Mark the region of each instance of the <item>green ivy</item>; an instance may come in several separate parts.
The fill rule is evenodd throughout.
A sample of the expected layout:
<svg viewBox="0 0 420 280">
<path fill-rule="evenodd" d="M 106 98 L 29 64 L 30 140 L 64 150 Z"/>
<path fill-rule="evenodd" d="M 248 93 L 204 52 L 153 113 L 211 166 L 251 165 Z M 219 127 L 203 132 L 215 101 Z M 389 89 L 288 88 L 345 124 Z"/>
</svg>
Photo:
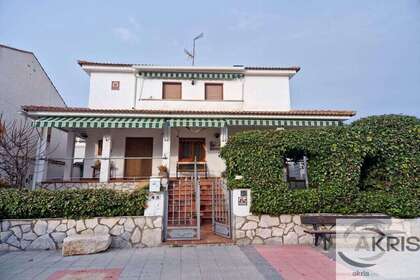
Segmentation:
<svg viewBox="0 0 420 280">
<path fill-rule="evenodd" d="M 228 185 L 232 188 L 252 188 L 252 211 L 257 214 L 270 214 L 324 212 L 337 213 L 384 213 L 398 217 L 413 217 L 420 216 L 420 189 L 419 184 L 420 148 L 420 120 L 415 117 L 396 115 L 385 115 L 383 116 L 373 116 L 358 120 L 347 126 L 315 129 L 311 128 L 276 131 L 250 131 L 239 133 L 230 138 L 227 145 L 221 150 L 221 156 L 226 160 Z M 297 153 L 305 153 L 308 157 L 309 188 L 302 190 L 289 190 L 283 178 L 283 166 L 284 158 Z M 236 180 L 235 175 L 243 175 L 243 180 Z"/>
<path fill-rule="evenodd" d="M 72 190 L 53 191 L 45 190 L 37 190 L 33 191 L 12 189 L 0 189 L 0 218 L 28 219 L 33 218 L 79 218 L 120 216 L 143 215 L 146 205 L 148 197 L 148 193 L 146 189 L 139 189 L 131 193 L 104 189 Z"/>
</svg>

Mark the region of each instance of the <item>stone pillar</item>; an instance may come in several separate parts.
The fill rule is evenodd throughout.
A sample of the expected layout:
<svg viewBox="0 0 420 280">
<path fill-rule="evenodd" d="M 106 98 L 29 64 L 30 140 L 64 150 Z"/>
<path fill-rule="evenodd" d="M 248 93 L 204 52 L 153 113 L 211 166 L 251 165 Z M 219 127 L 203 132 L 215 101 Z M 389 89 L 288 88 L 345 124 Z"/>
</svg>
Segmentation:
<svg viewBox="0 0 420 280">
<path fill-rule="evenodd" d="M 43 181 L 45 180 L 47 176 L 48 162 L 46 158 L 47 156 L 48 142 L 47 144 L 48 132 L 48 128 L 44 127 L 42 127 L 40 132 L 39 139 L 38 137 L 37 143 L 35 159 L 34 174 L 33 173 L 32 188 L 33 190 Z"/>
<path fill-rule="evenodd" d="M 110 162 L 111 150 L 112 142 L 111 135 L 107 134 L 103 136 L 102 153 L 101 165 L 100 170 L 100 182 L 109 182 L 110 174 Z"/>
<path fill-rule="evenodd" d="M 228 126 L 227 128 L 226 126 L 221 128 L 220 139 L 220 146 L 223 147 L 225 146 L 228 140 Z"/>
<path fill-rule="evenodd" d="M 65 163 L 63 179 L 64 180 L 66 181 L 71 180 L 72 177 L 73 161 L 75 142 L 75 133 L 71 131 L 67 131 L 67 140 L 65 156 Z"/>
<path fill-rule="evenodd" d="M 164 127 L 163 128 L 163 135 L 162 158 L 162 165 L 166 166 L 168 170 L 168 174 L 170 174 L 170 158 L 171 138 L 171 129 L 169 125 L 169 123 L 165 123 Z"/>
</svg>

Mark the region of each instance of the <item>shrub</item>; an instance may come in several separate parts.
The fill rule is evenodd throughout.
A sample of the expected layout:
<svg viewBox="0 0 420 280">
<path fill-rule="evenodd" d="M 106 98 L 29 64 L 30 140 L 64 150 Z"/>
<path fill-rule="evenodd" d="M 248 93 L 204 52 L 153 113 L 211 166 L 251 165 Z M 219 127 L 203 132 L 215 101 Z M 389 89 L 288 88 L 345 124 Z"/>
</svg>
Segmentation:
<svg viewBox="0 0 420 280">
<path fill-rule="evenodd" d="M 143 215 L 147 200 L 148 194 L 146 189 L 140 189 L 131 193 L 111 190 L 102 189 L 49 191 L 50 190 L 35 190 L 35 191 L 11 189 L 0 189 L 0 218 L 13 218 L 17 219 L 30 218 L 85 218 L 103 216 L 120 216 Z"/>
<path fill-rule="evenodd" d="M 252 211 L 257 214 L 269 214 L 323 212 L 338 213 L 379 212 L 399 217 L 411 217 L 420 216 L 420 195 L 418 169 L 420 161 L 419 145 L 420 137 L 420 120 L 414 117 L 392 115 L 374 116 L 359 120 L 347 126 L 315 129 L 309 128 L 278 131 L 255 131 L 239 133 L 229 139 L 228 144 L 221 150 L 221 155 L 226 161 L 226 176 L 231 189 L 245 186 L 252 189 Z M 283 162 L 285 157 L 293 154 L 305 154 L 308 158 L 308 166 L 309 188 L 302 190 L 290 190 L 283 178 Z M 243 175 L 242 183 L 236 182 L 235 175 Z"/>
</svg>

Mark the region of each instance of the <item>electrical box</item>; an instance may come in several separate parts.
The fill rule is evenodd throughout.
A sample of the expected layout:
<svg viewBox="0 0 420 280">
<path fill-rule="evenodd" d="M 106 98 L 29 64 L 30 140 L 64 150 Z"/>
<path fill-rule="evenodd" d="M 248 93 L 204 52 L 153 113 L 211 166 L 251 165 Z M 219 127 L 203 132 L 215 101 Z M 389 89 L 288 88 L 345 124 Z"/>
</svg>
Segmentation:
<svg viewBox="0 0 420 280">
<path fill-rule="evenodd" d="M 160 192 L 161 186 L 161 181 L 160 177 L 151 177 L 149 181 L 149 191 L 152 192 Z"/>
</svg>

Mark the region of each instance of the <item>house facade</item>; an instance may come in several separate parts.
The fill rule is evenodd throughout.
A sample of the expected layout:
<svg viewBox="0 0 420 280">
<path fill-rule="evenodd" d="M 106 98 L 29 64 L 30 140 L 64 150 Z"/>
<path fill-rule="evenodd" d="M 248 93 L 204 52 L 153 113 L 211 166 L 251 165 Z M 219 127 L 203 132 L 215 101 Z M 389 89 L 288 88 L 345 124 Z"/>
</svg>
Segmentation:
<svg viewBox="0 0 420 280">
<path fill-rule="evenodd" d="M 51 106 L 59 108 L 65 108 L 66 104 L 33 52 L 12 47 L 0 44 L 0 114 L 3 120 L 6 124 L 14 121 L 21 122 L 25 122 L 25 116 L 21 114 L 21 105 L 27 106 L 32 105 Z M 64 170 L 64 161 L 66 142 L 67 137 L 66 132 L 55 128 L 51 128 L 46 131 L 47 135 L 47 143 L 50 149 L 50 154 L 51 160 L 46 163 L 45 173 L 49 174 L 50 178 L 62 178 Z M 33 167 L 27 173 L 26 185 L 30 186 L 33 180 L 34 174 Z M 52 160 L 53 158 L 58 160 Z"/>
<path fill-rule="evenodd" d="M 342 125 L 344 121 L 355 115 L 354 111 L 326 110 L 293 110 L 290 104 L 290 83 L 293 76 L 299 72 L 299 67 L 247 67 L 243 66 L 221 67 L 156 66 L 152 65 L 104 63 L 79 61 L 79 66 L 91 77 L 88 108 L 77 108 L 50 106 L 24 106 L 23 110 L 44 133 L 51 127 L 67 132 L 66 163 L 63 181 L 82 180 L 96 180 L 102 182 L 109 182 L 115 180 L 148 180 L 149 176 L 158 176 L 160 166 L 165 166 L 172 178 L 177 177 L 190 176 L 195 163 L 200 177 L 220 177 L 225 167 L 223 161 L 219 156 L 219 152 L 230 136 L 241 131 L 253 129 L 284 129 L 300 127 L 318 127 Z M 84 154 L 82 178 L 73 174 L 74 143 L 76 136 L 85 139 L 86 149 Z M 52 178 L 46 173 L 37 178 L 37 185 Z M 39 154 L 38 166 L 45 164 L 45 155 Z"/>
</svg>

